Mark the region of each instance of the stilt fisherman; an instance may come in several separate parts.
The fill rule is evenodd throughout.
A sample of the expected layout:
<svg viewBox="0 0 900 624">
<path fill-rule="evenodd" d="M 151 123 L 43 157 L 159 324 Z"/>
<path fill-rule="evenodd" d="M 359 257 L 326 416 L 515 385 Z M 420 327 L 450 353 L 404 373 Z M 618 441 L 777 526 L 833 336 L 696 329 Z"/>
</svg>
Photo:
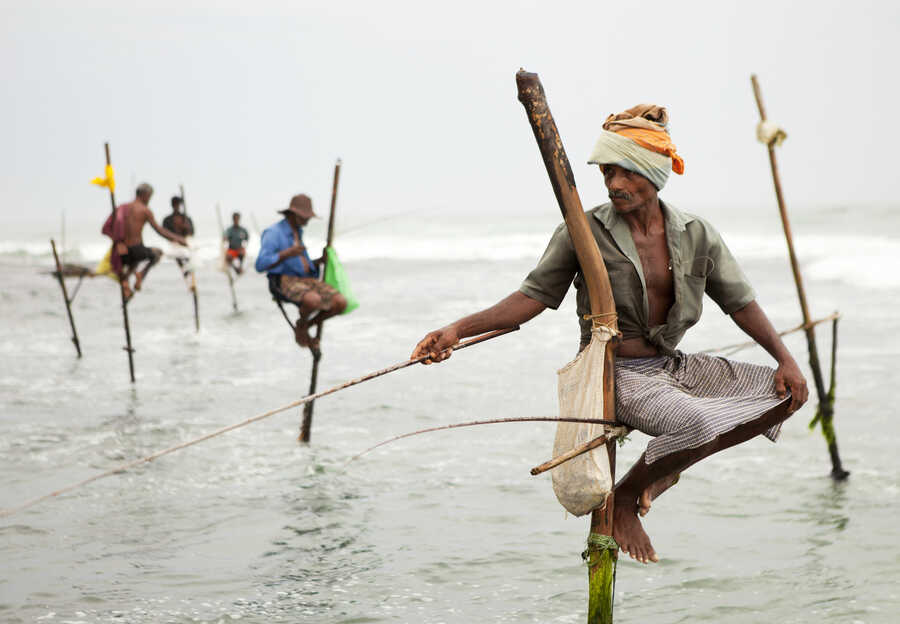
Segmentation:
<svg viewBox="0 0 900 624">
<path fill-rule="evenodd" d="M 652 501 L 677 482 L 680 472 L 712 454 L 762 434 L 775 442 L 783 421 L 806 402 L 809 394 L 805 378 L 756 300 L 755 293 L 719 233 L 705 219 L 682 211 L 657 197 L 672 171 L 681 175 L 685 166 L 669 137 L 666 108 L 642 104 L 608 117 L 588 163 L 599 165 L 610 201 L 586 212 L 610 279 L 622 339 L 615 358 L 616 419 L 653 437 L 643 455 L 615 487 L 614 538 L 631 557 L 643 563 L 659 561 L 639 518 L 649 512 Z M 540 260 L 518 290 L 495 305 L 428 334 L 416 345 L 413 356 L 432 355 L 425 363 L 438 362 L 450 356 L 445 350 L 466 337 L 523 324 L 548 308 L 557 309 L 574 279 L 582 350 L 592 338 L 588 293 L 566 224 L 558 226 Z M 777 369 L 675 350 L 684 335 L 700 318 L 704 292 L 776 361 Z"/>
<path fill-rule="evenodd" d="M 310 198 L 305 194 L 293 196 L 288 207 L 280 211 L 284 218 L 264 231 L 261 238 L 261 246 L 255 265 L 257 272 L 267 272 L 270 293 L 278 300 L 295 304 L 300 311 L 295 325 L 295 340 L 299 345 L 315 351 L 319 349 L 316 340 L 309 335 L 309 327 L 312 322 L 318 322 L 343 312 L 347 305 L 347 299 L 331 286 L 319 280 L 319 265 L 324 259 L 312 260 L 302 240 L 303 228 L 315 215 Z"/>
</svg>

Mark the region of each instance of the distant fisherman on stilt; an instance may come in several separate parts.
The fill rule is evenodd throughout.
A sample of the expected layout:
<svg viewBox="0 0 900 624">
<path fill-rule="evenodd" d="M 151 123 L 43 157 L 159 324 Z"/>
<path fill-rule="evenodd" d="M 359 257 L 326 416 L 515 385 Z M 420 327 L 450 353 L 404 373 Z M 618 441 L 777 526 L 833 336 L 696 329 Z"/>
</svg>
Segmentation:
<svg viewBox="0 0 900 624">
<path fill-rule="evenodd" d="M 314 216 L 311 199 L 306 195 L 302 194 L 292 197 L 288 208 L 281 210 L 284 219 L 266 229 L 262 234 L 260 251 L 255 263 L 256 270 L 261 273 L 266 271 L 269 282 L 269 290 L 278 301 L 293 303 L 299 307 L 299 316 L 295 324 L 295 339 L 299 346 L 310 348 L 314 352 L 318 351 L 319 345 L 309 334 L 309 327 L 312 322 L 319 322 L 343 312 L 347 306 L 347 299 L 331 286 L 319 280 L 319 265 L 324 259 L 311 260 L 302 240 L 303 227 Z"/>
<path fill-rule="evenodd" d="M 232 216 L 233 220 L 232 226 L 226 229 L 223 234 L 223 240 L 229 243 L 225 253 L 228 264 L 240 276 L 243 271 L 243 264 L 246 253 L 245 247 L 249 238 L 247 230 L 240 225 L 240 212 L 234 212 Z M 237 261 L 237 265 L 235 267 L 235 261 Z"/>
<path fill-rule="evenodd" d="M 111 256 L 111 263 L 113 270 L 120 280 L 125 291 L 126 302 L 132 297 L 135 291 L 139 291 L 151 267 L 157 263 L 162 255 L 162 249 L 145 247 L 142 238 L 142 230 L 144 225 L 149 222 L 152 228 L 164 238 L 182 245 L 187 244 L 183 237 L 159 225 L 156 221 L 148 205 L 154 190 L 148 183 L 142 183 L 137 187 L 134 201 L 117 207 L 114 215 L 110 216 L 105 223 L 102 232 L 113 240 L 113 248 Z M 135 274 L 134 290 L 129 285 L 131 274 Z M 143 262 L 143 268 L 138 270 Z"/>
<path fill-rule="evenodd" d="M 616 420 L 653 437 L 643 455 L 615 487 L 613 535 L 620 548 L 642 563 L 659 560 L 638 518 L 650 511 L 651 501 L 677 482 L 681 471 L 712 454 L 762 434 L 774 442 L 784 420 L 808 400 L 807 382 L 756 300 L 755 293 L 719 233 L 705 219 L 681 211 L 657 197 L 672 171 L 682 174 L 685 166 L 669 137 L 666 108 L 652 105 L 639 105 L 607 118 L 588 163 L 599 165 L 611 201 L 587 211 L 591 232 L 599 247 L 611 284 L 621 338 L 615 361 Z M 523 324 L 547 308 L 558 308 L 574 279 L 582 350 L 591 342 L 592 320 L 586 283 L 566 223 L 556 229 L 544 254 L 518 290 L 495 305 L 428 334 L 416 345 L 412 358 L 431 355 L 425 364 L 447 359 L 449 349 L 462 338 Z M 708 294 L 731 319 L 777 361 L 777 369 L 698 354 L 686 354 L 675 349 L 687 330 L 700 320 L 703 295 Z"/>
<path fill-rule="evenodd" d="M 176 195 L 171 198 L 172 213 L 163 218 L 162 227 L 184 238 L 191 237 L 195 234 L 192 219 L 183 212 L 184 199 Z M 172 255 L 181 272 L 189 291 L 195 288 L 193 277 L 193 269 L 189 248 L 178 248 Z"/>
</svg>

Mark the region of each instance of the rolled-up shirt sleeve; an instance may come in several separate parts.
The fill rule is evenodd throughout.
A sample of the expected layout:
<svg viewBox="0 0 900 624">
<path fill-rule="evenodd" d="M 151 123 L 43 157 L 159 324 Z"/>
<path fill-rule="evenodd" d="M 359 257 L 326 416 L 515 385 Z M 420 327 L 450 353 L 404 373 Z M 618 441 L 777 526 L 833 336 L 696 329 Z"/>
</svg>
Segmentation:
<svg viewBox="0 0 900 624">
<path fill-rule="evenodd" d="M 519 291 L 531 298 L 553 309 L 557 309 L 563 300 L 579 268 L 576 253 L 564 222 L 554 232 L 547 247 L 537 265 L 529 274 L 520 286 Z"/>
<path fill-rule="evenodd" d="M 725 314 L 731 315 L 756 299 L 756 294 L 731 252 L 717 231 L 706 223 L 709 245 L 708 253 L 714 264 L 707 276 L 705 291 L 719 306 Z"/>
<path fill-rule="evenodd" d="M 259 252 L 255 264 L 255 269 L 260 273 L 265 272 L 274 264 L 278 261 L 278 255 L 280 250 L 278 247 L 278 233 L 272 229 L 266 229 L 263 233 L 261 240 Z"/>
</svg>

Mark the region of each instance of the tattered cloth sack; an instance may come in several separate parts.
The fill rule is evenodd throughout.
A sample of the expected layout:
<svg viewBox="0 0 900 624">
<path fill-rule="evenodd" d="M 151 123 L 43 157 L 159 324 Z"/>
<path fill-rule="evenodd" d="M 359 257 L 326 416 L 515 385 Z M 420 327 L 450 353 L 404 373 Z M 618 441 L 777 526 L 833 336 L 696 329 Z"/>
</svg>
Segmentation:
<svg viewBox="0 0 900 624">
<path fill-rule="evenodd" d="M 607 344 L 614 334 L 610 328 L 600 325 L 593 328 L 590 344 L 573 360 L 558 372 L 559 417 L 564 418 L 593 419 L 600 420 L 604 418 L 603 384 L 604 368 L 604 357 Z M 576 516 L 582 516 L 604 505 L 613 487 L 609 457 L 604 444 L 558 466 L 552 470 L 552 485 L 557 499 L 566 510 Z M 603 424 L 559 422 L 557 428 L 552 456 L 557 457 L 608 432 L 609 428 Z"/>
</svg>

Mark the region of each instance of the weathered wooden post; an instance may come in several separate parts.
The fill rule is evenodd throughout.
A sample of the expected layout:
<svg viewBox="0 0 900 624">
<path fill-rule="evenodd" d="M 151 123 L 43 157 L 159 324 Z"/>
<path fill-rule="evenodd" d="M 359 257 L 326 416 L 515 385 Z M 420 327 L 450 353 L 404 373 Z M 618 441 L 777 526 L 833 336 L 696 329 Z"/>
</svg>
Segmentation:
<svg viewBox="0 0 900 624">
<path fill-rule="evenodd" d="M 200 326 L 199 322 L 198 299 L 196 277 L 196 272 L 193 266 L 192 258 L 189 258 L 188 262 L 191 269 L 191 284 L 190 289 L 192 294 L 195 325 L 195 331 L 199 332 Z M 184 187 L 180 183 L 179 188 L 183 212 L 185 219 L 188 219 L 188 212 L 185 197 Z"/>
<path fill-rule="evenodd" d="M 77 357 L 81 359 L 82 355 L 80 344 L 71 309 L 71 300 L 68 295 L 66 286 L 64 281 L 62 265 L 61 265 L 54 240 L 50 239 L 51 246 L 56 266 L 56 275 L 63 295 L 69 321 L 72 332 L 72 341 L 76 349 Z"/>
<path fill-rule="evenodd" d="M 322 252 L 323 262 L 320 272 L 320 279 L 324 280 L 328 260 L 327 249 L 332 245 L 334 233 L 335 215 L 337 194 L 341 164 L 341 160 L 337 159 L 333 176 L 333 184 L 327 234 L 325 247 Z M 323 333 L 324 322 L 320 321 L 316 325 L 316 338 L 320 348 L 313 350 L 313 363 L 310 382 L 309 395 L 315 394 L 317 383 L 318 368 L 321 357 L 321 340 Z M 299 441 L 308 443 L 310 439 L 314 402 L 311 401 L 304 406 Z"/>
<path fill-rule="evenodd" d="M 588 289 L 591 314 L 611 319 L 610 327 L 617 332 L 616 311 L 608 275 L 598 246 L 590 230 L 575 183 L 573 173 L 556 126 L 548 106 L 543 88 L 537 75 L 520 70 L 516 75 L 519 99 L 525 108 L 559 205 L 575 248 L 577 258 Z M 592 512 L 587 548 L 583 555 L 589 570 L 589 595 L 588 624 L 610 624 L 613 620 L 614 586 L 618 547 L 613 538 L 613 497 L 609 496 L 605 506 Z M 603 386 L 604 420 L 615 421 L 614 378 L 614 344 L 610 340 L 605 353 Z M 611 476 L 615 480 L 615 439 L 607 442 Z"/>
<path fill-rule="evenodd" d="M 809 360 L 819 401 L 816 414 L 809 426 L 813 427 L 820 422 L 823 435 L 826 440 L 832 464 L 831 476 L 836 480 L 844 480 L 850 473 L 844 469 L 839 455 L 833 423 L 834 407 L 834 362 L 836 351 L 836 340 L 833 341 L 832 358 L 832 377 L 830 391 L 826 392 L 824 379 L 819 361 L 814 328 L 811 322 L 807 300 L 797 259 L 776 161 L 775 148 L 778 137 L 775 133 L 767 142 L 769 158 L 778 206 L 788 249 L 789 257 L 799 299 L 808 347 Z M 760 88 L 755 73 L 750 78 L 762 124 L 767 121 Z M 836 337 L 837 320 L 834 320 L 833 333 Z"/>
<path fill-rule="evenodd" d="M 116 275 L 119 280 L 123 321 L 126 338 L 126 345 L 124 348 L 128 355 L 130 380 L 133 384 L 135 381 L 133 357 L 134 350 L 132 346 L 129 321 L 127 310 L 127 301 L 124 284 L 121 275 Z M 114 181 L 110 180 L 108 186 L 111 203 L 111 211 L 113 222 L 116 217 L 116 202 L 114 193 L 115 187 Z M 107 141 L 104 145 L 107 169 L 111 172 L 111 162 L 109 144 Z M 115 248 L 117 243 L 113 242 L 112 247 L 111 254 L 117 253 Z"/>
</svg>

